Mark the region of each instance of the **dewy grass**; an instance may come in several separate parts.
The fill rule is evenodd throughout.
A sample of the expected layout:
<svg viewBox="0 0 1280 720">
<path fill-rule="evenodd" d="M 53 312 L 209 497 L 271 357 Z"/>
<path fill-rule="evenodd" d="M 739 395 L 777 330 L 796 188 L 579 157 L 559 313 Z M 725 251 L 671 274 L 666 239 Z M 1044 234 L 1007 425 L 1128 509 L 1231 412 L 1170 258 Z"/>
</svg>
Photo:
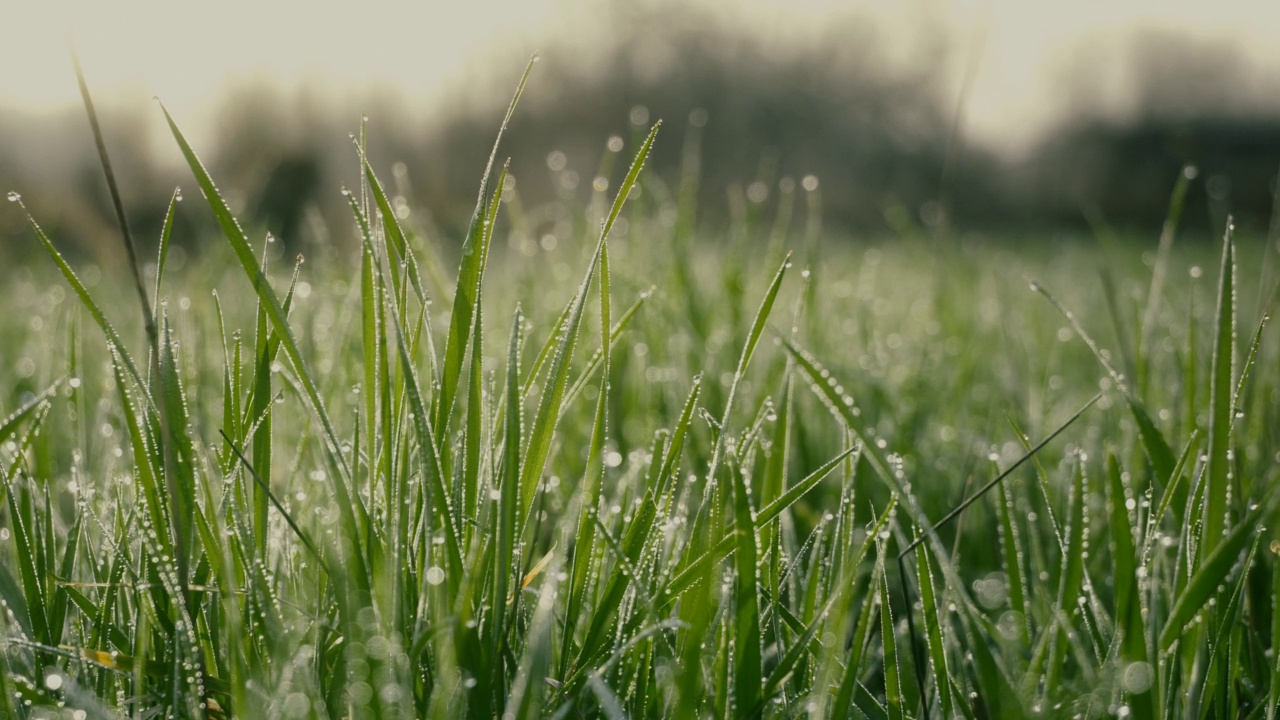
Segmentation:
<svg viewBox="0 0 1280 720">
<path fill-rule="evenodd" d="M 56 240 L 28 218 L 52 265 L 19 270 L 0 290 L 6 310 L 0 331 L 0 718 L 611 718 L 1276 717 L 1280 695 L 1276 482 L 1280 480 L 1280 345 L 1247 298 L 1275 298 L 1250 271 L 1261 248 L 1227 233 L 1216 260 L 1194 243 L 1172 244 L 1187 179 L 1180 182 L 1150 268 L 1124 259 L 1095 281 L 1091 252 L 1071 246 L 1016 251 L 999 245 L 818 244 L 818 185 L 783 188 L 776 203 L 737 208 L 732 233 L 697 226 L 698 122 L 690 125 L 677 193 L 642 170 L 659 128 L 639 137 L 613 201 L 558 199 L 557 216 L 588 218 L 592 234 L 558 236 L 558 249 L 515 258 L 523 226 L 507 220 L 509 164 L 487 163 L 453 287 L 420 277 L 449 247 L 392 212 L 401 202 L 357 145 L 362 187 L 348 196 L 359 239 L 357 263 L 315 260 L 282 275 L 270 243 L 251 242 L 173 118 L 165 117 L 223 236 L 201 258 L 206 271 L 166 268 L 178 213 L 205 211 L 171 197 L 151 286 L 118 287 L 59 255 Z M 1025 284 L 1050 266 L 1070 269 L 1045 286 Z M 130 342 L 149 321 L 157 328 L 146 349 Z M 730 233 L 733 259 L 713 244 Z M 1100 328 L 1121 333 L 1113 353 Z M 514 98 L 502 125 L 519 120 Z"/>
</svg>

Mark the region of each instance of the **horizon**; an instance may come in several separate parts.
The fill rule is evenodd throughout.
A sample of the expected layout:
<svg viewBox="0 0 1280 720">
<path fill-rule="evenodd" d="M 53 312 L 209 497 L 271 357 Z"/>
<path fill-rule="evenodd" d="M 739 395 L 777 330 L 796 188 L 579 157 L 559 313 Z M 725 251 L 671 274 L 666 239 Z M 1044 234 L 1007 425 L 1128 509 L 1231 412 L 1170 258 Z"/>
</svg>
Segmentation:
<svg viewBox="0 0 1280 720">
<path fill-rule="evenodd" d="M 337 4 L 306 5 L 307 25 L 299 25 L 293 4 L 233 0 L 212 11 L 143 0 L 120 7 L 100 7 L 87 0 L 63 0 L 51 4 L 30 3 L 9 10 L 12 24 L 27 31 L 0 49 L 0 64 L 28 71 L 0 74 L 0 113 L 39 119 L 81 112 L 66 40 L 74 42 L 97 102 L 105 109 L 147 118 L 149 133 L 164 134 L 145 102 L 159 97 L 201 145 L 215 136 L 218 110 L 245 88 L 267 88 L 285 97 L 314 99 L 326 111 L 359 114 L 376 98 L 396 102 L 411 118 L 432 119 L 434 104 L 459 97 L 479 104 L 504 95 L 523 58 L 536 51 L 568 50 L 588 56 L 621 18 L 618 5 L 590 0 L 541 0 L 461 4 L 443 10 L 392 0 L 382 0 L 358 17 L 369 17 L 368 30 L 351 31 L 353 14 Z M 1263 91 L 1280 87 L 1280 48 L 1267 40 L 1280 35 L 1280 13 L 1264 13 L 1264 1 L 1239 0 L 1210 8 L 1188 0 L 1165 4 L 1157 18 L 1138 2 L 1030 9 L 1012 0 L 908 3 L 886 10 L 867 2 L 752 0 L 701 0 L 694 6 L 782 48 L 801 42 L 835 20 L 869 18 L 888 52 L 906 53 L 905 61 L 937 31 L 953 43 L 941 72 L 948 95 L 962 105 L 959 121 L 967 139 L 1000 154 L 1016 155 L 1037 141 L 1078 102 L 1094 103 L 1107 113 L 1123 115 L 1133 93 L 1125 61 L 1145 34 L 1157 33 L 1235 55 Z"/>
</svg>

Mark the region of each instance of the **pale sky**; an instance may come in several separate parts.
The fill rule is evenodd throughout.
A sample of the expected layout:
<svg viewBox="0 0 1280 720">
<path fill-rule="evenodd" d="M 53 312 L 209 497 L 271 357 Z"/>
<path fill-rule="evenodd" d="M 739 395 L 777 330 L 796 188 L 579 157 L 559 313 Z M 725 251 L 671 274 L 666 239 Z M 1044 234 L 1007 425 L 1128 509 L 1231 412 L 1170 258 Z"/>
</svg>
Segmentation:
<svg viewBox="0 0 1280 720">
<path fill-rule="evenodd" d="M 608 0 L 475 0 L 456 2 L 369 0 L 364 2 L 231 0 L 198 3 L 181 0 L 1 0 L 0 112 L 47 113 L 79 105 L 64 38 L 73 37 L 100 104 L 137 106 L 159 96 L 195 138 L 209 131 L 208 120 L 219 96 L 234 85 L 263 78 L 285 89 L 319 87 L 336 102 L 374 87 L 401 93 L 411 111 L 426 113 L 445 90 L 481 79 L 518 76 L 519 66 L 496 68 L 490 58 L 512 60 L 552 43 L 583 42 L 607 15 Z M 1049 1 L 1033 0 L 919 0 L 877 3 L 864 0 L 702 0 L 718 12 L 782 38 L 816 32 L 835 15 L 860 13 L 878 18 L 889 46 L 909 48 L 929 22 L 947 27 L 980 55 L 965 114 L 965 130 L 981 142 L 1015 145 L 1029 141 L 1064 105 L 1061 80 L 1075 63 L 1089 63 L 1104 96 L 1123 99 L 1125 90 L 1118 67 L 1126 40 L 1137 30 L 1154 28 L 1186 33 L 1194 39 L 1228 40 L 1265 72 L 1280 78 L 1280 3 L 1276 0 Z M 965 65 L 962 52 L 947 80 L 958 94 Z"/>
</svg>

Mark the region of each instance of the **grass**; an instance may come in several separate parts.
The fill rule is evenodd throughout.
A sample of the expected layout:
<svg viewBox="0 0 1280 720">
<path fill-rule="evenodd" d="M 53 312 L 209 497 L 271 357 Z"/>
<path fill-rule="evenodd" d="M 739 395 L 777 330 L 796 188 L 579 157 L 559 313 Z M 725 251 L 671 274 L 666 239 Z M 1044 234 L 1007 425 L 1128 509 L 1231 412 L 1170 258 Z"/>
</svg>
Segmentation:
<svg viewBox="0 0 1280 720">
<path fill-rule="evenodd" d="M 169 212 L 212 212 L 224 237 L 192 268 L 167 276 L 168 223 L 137 312 L 128 288 L 102 277 L 84 282 L 32 217 L 30 226 L 54 263 L 13 273 L 0 326 L 5 417 L 0 423 L 0 602 L 0 716 L 17 718 L 822 717 L 1275 717 L 1280 696 L 1280 582 L 1274 541 L 1280 467 L 1280 345 L 1261 319 L 1271 303 L 1268 245 L 1173 242 L 1183 185 L 1157 247 L 1042 243 L 1032 247 L 913 238 L 873 245 L 822 242 L 819 187 L 787 185 L 776 202 L 747 204 L 715 242 L 696 232 L 697 132 L 686 135 L 686 171 L 673 188 L 642 170 L 660 128 L 636 133 L 628 172 L 607 174 L 586 203 L 565 197 L 547 213 L 569 219 L 538 251 L 530 218 L 492 154 L 453 281 L 441 280 L 449 251 L 392 212 L 396 198 L 361 152 L 362 180 L 347 196 L 360 239 L 356 257 L 330 248 L 289 275 L 272 244 L 250 241 L 173 119 L 165 116 L 208 207 L 172 199 Z"/>
</svg>

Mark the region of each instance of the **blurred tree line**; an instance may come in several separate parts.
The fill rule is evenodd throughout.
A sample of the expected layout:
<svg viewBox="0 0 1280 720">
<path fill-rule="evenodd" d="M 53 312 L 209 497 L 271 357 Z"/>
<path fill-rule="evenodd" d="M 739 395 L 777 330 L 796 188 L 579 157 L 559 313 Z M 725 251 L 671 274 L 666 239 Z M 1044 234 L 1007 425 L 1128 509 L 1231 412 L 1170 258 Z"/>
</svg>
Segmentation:
<svg viewBox="0 0 1280 720">
<path fill-rule="evenodd" d="M 659 117 L 667 122 L 651 161 L 654 176 L 674 190 L 693 137 L 699 142 L 699 220 L 713 224 L 819 180 L 826 226 L 838 232 L 872 234 L 957 229 L 997 232 L 1043 228 L 1084 230 L 1098 222 L 1151 235 L 1159 227 L 1176 177 L 1188 163 L 1198 168 L 1184 221 L 1208 232 L 1232 213 L 1240 229 L 1265 229 L 1272 215 L 1280 157 L 1280 93 L 1229 47 L 1156 34 L 1139 38 L 1125 67 L 1137 91 L 1119 113 L 1083 91 L 1071 99 L 1072 108 L 1027 156 L 1011 158 L 999 148 L 978 147 L 955 132 L 955 96 L 947 90 L 944 68 L 953 67 L 956 45 L 942 29 L 926 29 L 908 53 L 885 45 L 870 22 L 853 18 L 832 24 L 801 42 L 782 42 L 699 9 L 663 7 L 618 12 L 597 46 L 548 48 L 504 142 L 522 207 L 539 208 L 573 196 L 584 201 L 607 180 L 616 183 L 643 128 Z M 349 237 L 350 218 L 338 187 L 358 183 L 356 154 L 346 139 L 360 119 L 337 114 L 304 90 L 290 96 L 265 86 L 243 87 L 222 109 L 215 143 L 202 151 L 225 194 L 254 233 L 272 232 L 289 252 Z M 390 95 L 369 99 L 368 152 L 397 197 L 398 211 L 443 240 L 460 238 L 508 91 L 505 86 L 460 88 L 429 118 L 411 117 Z M 74 252 L 104 259 L 115 252 L 114 226 L 83 116 L 37 120 L 0 115 L 0 190 L 20 190 L 41 222 Z M 193 185 L 181 169 L 157 159 L 141 115 L 151 107 L 104 118 L 134 228 L 144 239 L 156 237 L 173 184 Z M 0 247 L 15 258 L 36 250 L 16 206 L 0 211 Z M 204 237 L 206 214 L 186 212 L 179 216 L 181 242 Z M 528 224 L 555 223 L 556 215 L 530 212 Z"/>
</svg>

